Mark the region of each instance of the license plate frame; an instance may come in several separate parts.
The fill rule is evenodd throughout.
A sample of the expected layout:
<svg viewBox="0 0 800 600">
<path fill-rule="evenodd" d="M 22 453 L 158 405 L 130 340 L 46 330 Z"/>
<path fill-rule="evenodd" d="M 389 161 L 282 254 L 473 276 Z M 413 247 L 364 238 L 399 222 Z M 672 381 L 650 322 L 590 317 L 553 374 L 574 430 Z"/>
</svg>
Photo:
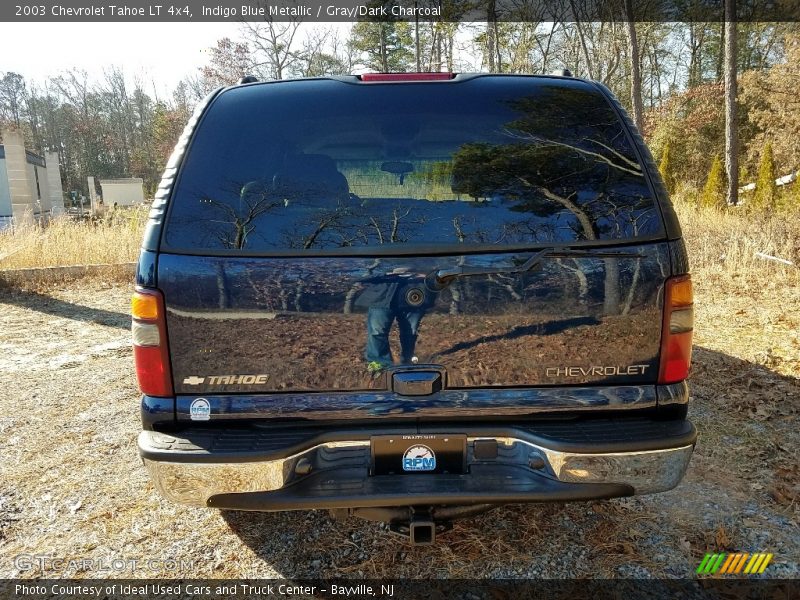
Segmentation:
<svg viewBox="0 0 800 600">
<path fill-rule="evenodd" d="M 402 434 L 400 435 L 379 435 L 370 437 L 371 455 L 371 475 L 410 475 L 456 473 L 466 473 L 467 439 L 465 434 Z"/>
</svg>

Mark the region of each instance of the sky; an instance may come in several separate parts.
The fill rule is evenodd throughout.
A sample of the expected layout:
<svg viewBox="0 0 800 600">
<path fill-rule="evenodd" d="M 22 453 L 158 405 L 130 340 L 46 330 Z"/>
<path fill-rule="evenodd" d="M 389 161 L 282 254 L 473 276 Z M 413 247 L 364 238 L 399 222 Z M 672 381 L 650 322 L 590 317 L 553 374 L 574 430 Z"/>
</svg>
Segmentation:
<svg viewBox="0 0 800 600">
<path fill-rule="evenodd" d="M 104 70 L 112 66 L 122 67 L 129 78 L 138 77 L 147 82 L 149 90 L 161 95 L 168 95 L 178 82 L 188 75 L 196 73 L 197 68 L 206 63 L 208 56 L 207 50 L 223 37 L 236 38 L 240 25 L 233 23 L 152 23 L 148 24 L 112 23 L 1 23 L 0 28 L 0 72 L 16 71 L 27 79 L 40 82 L 65 70 L 75 67 L 86 70 L 93 77 L 102 78 Z"/>
<path fill-rule="evenodd" d="M 197 74 L 197 69 L 208 62 L 210 49 L 222 38 L 239 39 L 241 24 L 193 22 L 177 23 L 26 23 L 0 23 L 0 72 L 18 72 L 29 82 L 41 83 L 70 69 L 77 68 L 88 72 L 91 79 L 100 80 L 111 66 L 121 68 L 131 83 L 135 78 L 141 81 L 145 90 L 156 97 L 169 98 L 178 82 L 188 76 Z M 317 27 L 339 30 L 340 40 L 347 36 L 352 23 L 302 23 L 296 41 L 301 40 L 307 29 Z M 469 37 L 467 32 L 462 31 L 459 46 Z M 462 53 L 457 49 L 457 60 Z"/>
</svg>

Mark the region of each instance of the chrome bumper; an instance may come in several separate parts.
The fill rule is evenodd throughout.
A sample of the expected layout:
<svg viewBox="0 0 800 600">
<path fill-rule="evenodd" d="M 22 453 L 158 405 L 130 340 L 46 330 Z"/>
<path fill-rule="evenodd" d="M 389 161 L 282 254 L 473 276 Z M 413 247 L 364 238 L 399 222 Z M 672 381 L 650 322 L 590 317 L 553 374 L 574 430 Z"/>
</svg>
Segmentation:
<svg viewBox="0 0 800 600">
<path fill-rule="evenodd" d="M 497 463 L 528 469 L 533 474 L 559 482 L 575 484 L 617 484 L 627 486 L 637 495 L 665 491 L 677 486 L 686 471 L 694 446 L 693 444 L 667 449 L 609 453 L 578 453 L 559 451 L 516 438 L 506 437 L 468 437 L 469 464 L 478 464 L 472 456 L 471 449 L 475 440 L 492 439 L 498 441 L 499 453 Z M 302 473 L 298 475 L 299 465 L 336 464 L 330 457 L 343 456 L 346 462 L 348 457 L 361 457 L 362 462 L 369 457 L 370 442 L 366 440 L 353 440 L 319 444 L 287 457 L 271 460 L 259 460 L 247 462 L 177 462 L 143 459 L 157 489 L 167 499 L 177 503 L 198 506 L 206 506 L 210 497 L 224 494 L 277 491 L 290 483 L 302 480 Z M 140 433 L 139 444 L 140 448 L 149 443 L 152 437 L 162 435 L 151 431 Z M 542 459 L 534 468 L 530 466 L 532 457 Z M 364 467 L 364 477 L 368 476 Z"/>
</svg>

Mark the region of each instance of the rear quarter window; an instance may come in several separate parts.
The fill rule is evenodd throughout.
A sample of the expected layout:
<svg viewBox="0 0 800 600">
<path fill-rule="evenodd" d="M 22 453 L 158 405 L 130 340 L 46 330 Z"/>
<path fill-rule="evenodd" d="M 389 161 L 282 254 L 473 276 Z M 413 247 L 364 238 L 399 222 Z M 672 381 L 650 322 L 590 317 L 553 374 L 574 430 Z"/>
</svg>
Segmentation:
<svg viewBox="0 0 800 600">
<path fill-rule="evenodd" d="M 461 82 L 385 84 L 357 84 L 331 80 L 292 81 L 234 88 L 218 95 L 204 115 L 186 157 L 169 208 L 162 247 L 173 251 L 282 254 L 348 254 L 497 249 L 556 243 L 604 243 L 664 236 L 659 210 L 623 124 L 600 90 L 583 81 L 528 77 L 479 77 Z"/>
</svg>

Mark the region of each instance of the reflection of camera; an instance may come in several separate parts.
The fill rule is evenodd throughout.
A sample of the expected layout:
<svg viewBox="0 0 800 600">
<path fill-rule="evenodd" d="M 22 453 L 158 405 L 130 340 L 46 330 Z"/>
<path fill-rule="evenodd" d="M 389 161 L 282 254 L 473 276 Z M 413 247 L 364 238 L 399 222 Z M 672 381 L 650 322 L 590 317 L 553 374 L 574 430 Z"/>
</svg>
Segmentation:
<svg viewBox="0 0 800 600">
<path fill-rule="evenodd" d="M 425 294 L 423 289 L 416 287 L 408 289 L 405 293 L 405 299 L 406 303 L 410 305 L 415 307 L 420 306 L 424 303 L 425 299 Z"/>
<path fill-rule="evenodd" d="M 416 309 L 427 308 L 433 305 L 435 301 L 435 293 L 426 288 L 423 281 L 418 280 L 399 287 L 396 293 L 396 298 L 399 305 Z"/>
</svg>

